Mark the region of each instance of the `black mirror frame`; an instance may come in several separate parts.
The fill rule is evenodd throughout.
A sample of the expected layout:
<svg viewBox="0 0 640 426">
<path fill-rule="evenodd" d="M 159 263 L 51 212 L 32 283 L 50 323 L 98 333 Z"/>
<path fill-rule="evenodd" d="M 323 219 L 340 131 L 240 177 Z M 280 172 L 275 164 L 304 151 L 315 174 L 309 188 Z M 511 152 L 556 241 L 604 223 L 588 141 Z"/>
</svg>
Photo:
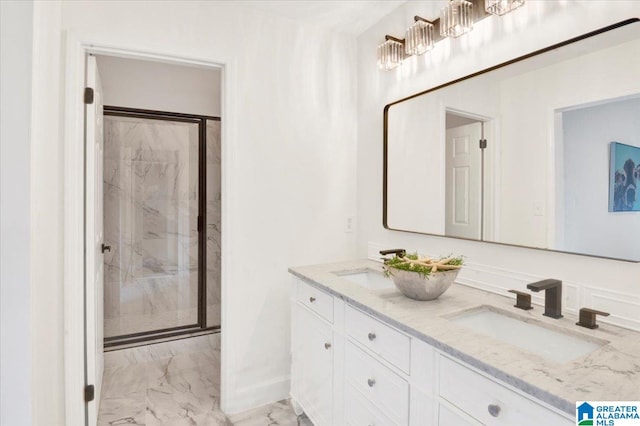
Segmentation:
<svg viewBox="0 0 640 426">
<path fill-rule="evenodd" d="M 392 228 L 388 226 L 387 206 L 388 198 L 388 113 L 390 107 L 400 103 L 484 74 L 498 69 L 556 49 L 566 46 L 603 33 L 635 23 L 640 22 L 640 18 L 631 18 L 613 24 L 535 51 L 473 73 L 426 90 L 414 94 L 385 105 L 383 112 L 383 199 L 382 224 L 385 229 L 395 231 L 424 235 L 428 235 L 445 238 L 450 238 L 515 247 L 575 255 L 591 257 L 635 263 L 640 263 L 640 260 L 623 259 L 605 256 L 534 247 L 512 244 L 436 234 Z"/>
</svg>

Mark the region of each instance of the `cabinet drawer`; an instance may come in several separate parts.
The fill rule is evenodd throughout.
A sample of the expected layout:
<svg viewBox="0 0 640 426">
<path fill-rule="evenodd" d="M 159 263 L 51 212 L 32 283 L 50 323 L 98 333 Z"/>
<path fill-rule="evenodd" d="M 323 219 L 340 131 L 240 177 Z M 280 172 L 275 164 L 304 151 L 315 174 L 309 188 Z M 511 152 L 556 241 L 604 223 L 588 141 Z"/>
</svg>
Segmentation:
<svg viewBox="0 0 640 426">
<path fill-rule="evenodd" d="M 345 376 L 347 392 L 359 392 L 367 400 L 395 423 L 402 424 L 408 424 L 409 404 L 409 385 L 405 380 L 374 359 L 359 348 L 352 342 L 347 342 L 345 357 Z M 347 401 L 351 397 L 347 395 Z"/>
<path fill-rule="evenodd" d="M 347 426 L 401 426 L 401 424 L 394 422 L 374 407 L 370 402 L 365 399 L 363 395 L 350 384 L 347 384 L 347 394 L 346 407 L 347 413 L 346 422 Z"/>
<path fill-rule="evenodd" d="M 440 357 L 439 393 L 441 397 L 445 399 L 485 425 L 567 425 L 572 424 L 568 419 L 501 385 L 446 357 Z"/>
<path fill-rule="evenodd" d="M 398 368 L 409 375 L 410 372 L 410 353 L 411 339 L 397 330 L 348 305 L 347 307 L 345 325 L 347 335 L 354 339 Z"/>
<path fill-rule="evenodd" d="M 461 414 L 441 403 L 438 408 L 438 426 L 477 426 L 482 425 L 474 420 L 468 419 Z"/>
<path fill-rule="evenodd" d="M 296 300 L 304 305 L 330 322 L 333 323 L 333 297 L 329 294 L 324 292 L 301 281 L 298 281 L 297 289 Z"/>
</svg>

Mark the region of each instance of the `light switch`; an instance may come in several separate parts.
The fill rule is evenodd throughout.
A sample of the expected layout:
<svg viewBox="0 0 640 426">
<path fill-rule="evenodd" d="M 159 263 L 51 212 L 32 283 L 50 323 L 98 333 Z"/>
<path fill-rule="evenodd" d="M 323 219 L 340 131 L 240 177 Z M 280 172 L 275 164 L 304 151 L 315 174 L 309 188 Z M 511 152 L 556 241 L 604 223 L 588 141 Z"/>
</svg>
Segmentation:
<svg viewBox="0 0 640 426">
<path fill-rule="evenodd" d="M 534 215 L 537 216 L 544 216 L 544 208 L 542 203 L 538 201 L 536 202 L 534 202 Z"/>
</svg>

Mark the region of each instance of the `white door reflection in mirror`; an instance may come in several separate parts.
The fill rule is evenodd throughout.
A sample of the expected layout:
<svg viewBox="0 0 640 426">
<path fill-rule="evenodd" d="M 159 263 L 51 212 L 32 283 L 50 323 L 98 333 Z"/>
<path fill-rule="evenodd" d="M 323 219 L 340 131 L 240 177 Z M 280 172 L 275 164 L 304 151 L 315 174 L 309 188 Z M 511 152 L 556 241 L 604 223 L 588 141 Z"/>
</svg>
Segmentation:
<svg viewBox="0 0 640 426">
<path fill-rule="evenodd" d="M 446 129 L 446 180 L 445 233 L 449 236 L 474 239 L 481 239 L 482 235 L 481 192 L 482 172 L 481 151 L 479 142 L 482 137 L 482 122 L 471 122 L 473 123 Z M 448 118 L 452 114 L 446 114 Z"/>
</svg>

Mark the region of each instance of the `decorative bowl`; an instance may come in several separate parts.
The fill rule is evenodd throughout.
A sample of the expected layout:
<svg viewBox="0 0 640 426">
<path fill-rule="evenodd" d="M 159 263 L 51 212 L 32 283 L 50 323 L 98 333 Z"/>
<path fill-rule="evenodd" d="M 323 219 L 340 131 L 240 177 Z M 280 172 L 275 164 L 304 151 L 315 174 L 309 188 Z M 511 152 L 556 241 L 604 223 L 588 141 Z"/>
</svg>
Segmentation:
<svg viewBox="0 0 640 426">
<path fill-rule="evenodd" d="M 385 268 L 385 275 L 390 276 L 396 287 L 407 297 L 417 300 L 432 300 L 437 298 L 441 295 L 451 286 L 464 262 L 462 256 L 451 256 L 439 258 L 421 257 L 417 254 L 407 254 L 404 249 L 382 250 L 383 255 L 395 253 L 394 258 L 384 259 Z"/>
<path fill-rule="evenodd" d="M 415 272 L 407 271 L 393 268 L 390 272 L 391 277 L 395 285 L 403 295 L 412 299 L 424 301 L 436 299 L 444 293 L 451 285 L 459 273 L 459 269 L 444 271 L 425 276 Z"/>
</svg>

